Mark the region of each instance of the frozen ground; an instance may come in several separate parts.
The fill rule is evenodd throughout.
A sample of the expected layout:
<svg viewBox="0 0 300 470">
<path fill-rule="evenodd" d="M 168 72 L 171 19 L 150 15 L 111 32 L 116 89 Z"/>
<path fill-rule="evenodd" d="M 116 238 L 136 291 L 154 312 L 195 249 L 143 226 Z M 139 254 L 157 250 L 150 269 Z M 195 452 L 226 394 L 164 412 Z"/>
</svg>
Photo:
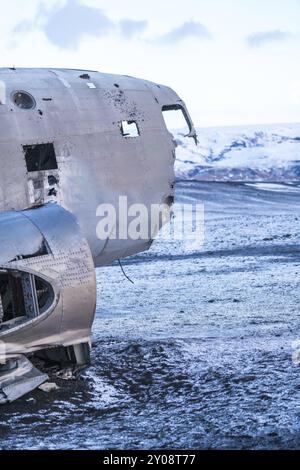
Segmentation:
<svg viewBox="0 0 300 470">
<path fill-rule="evenodd" d="M 292 343 L 300 337 L 299 305 L 300 301 L 300 185 L 275 185 L 183 182 L 177 186 L 177 200 L 183 202 L 204 201 L 206 213 L 204 248 L 199 252 L 187 252 L 184 243 L 156 241 L 150 252 L 125 261 L 125 269 L 136 284 L 131 284 L 125 279 L 117 266 L 98 269 L 98 302 L 91 367 L 81 381 L 57 382 L 61 388 L 49 394 L 37 391 L 13 404 L 0 409 L 0 445 L 2 449 L 75 448 L 83 449 L 220 448 L 275 449 L 300 447 L 300 368 L 292 362 Z"/>
</svg>

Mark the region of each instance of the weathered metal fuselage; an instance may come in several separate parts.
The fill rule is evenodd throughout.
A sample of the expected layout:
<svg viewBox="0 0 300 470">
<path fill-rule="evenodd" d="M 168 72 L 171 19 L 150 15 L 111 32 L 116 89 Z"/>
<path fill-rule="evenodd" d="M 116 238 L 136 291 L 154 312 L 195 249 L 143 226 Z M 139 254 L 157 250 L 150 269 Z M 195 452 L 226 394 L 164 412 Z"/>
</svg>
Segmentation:
<svg viewBox="0 0 300 470">
<path fill-rule="evenodd" d="M 170 88 L 130 77 L 105 74 L 91 71 L 56 69 L 1 69 L 0 74 L 1 87 L 0 116 L 0 341 L 5 363 L 21 355 L 55 347 L 74 347 L 89 343 L 95 309 L 96 287 L 94 268 L 148 249 L 159 228 L 147 239 L 100 239 L 97 235 L 97 209 L 102 203 L 118 207 L 119 196 L 126 196 L 129 205 L 142 204 L 149 210 L 153 204 L 171 204 L 174 194 L 174 160 L 175 144 L 163 118 L 162 109 L 181 109 L 189 125 L 191 138 L 196 136 L 186 106 Z M 23 394 L 25 389 L 9 397 L 10 378 L 4 379 L 0 367 L 0 402 L 2 389 L 4 403 Z M 136 133 L 133 137 L 123 130 L 124 125 L 134 126 Z M 29 373 L 28 380 L 39 382 L 37 377 Z M 31 381 L 25 391 L 33 388 Z"/>
</svg>

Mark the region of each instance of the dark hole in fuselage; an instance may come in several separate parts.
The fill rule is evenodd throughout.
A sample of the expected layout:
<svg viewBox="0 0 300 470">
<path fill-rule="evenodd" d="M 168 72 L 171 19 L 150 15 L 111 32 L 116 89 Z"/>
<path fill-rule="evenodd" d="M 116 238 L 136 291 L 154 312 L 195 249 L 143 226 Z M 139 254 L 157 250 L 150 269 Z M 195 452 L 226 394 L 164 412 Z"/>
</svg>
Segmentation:
<svg viewBox="0 0 300 470">
<path fill-rule="evenodd" d="M 57 196 L 57 192 L 55 188 L 51 188 L 48 192 L 48 196 L 52 197 L 51 196 L 57 197 L 55 196 Z"/>
<path fill-rule="evenodd" d="M 170 195 L 166 197 L 164 202 L 166 202 L 164 203 L 170 207 L 174 204 L 174 196 L 172 195 Z"/>
<path fill-rule="evenodd" d="M 53 143 L 48 143 L 44 144 L 28 145 L 23 146 L 23 148 L 25 155 L 26 164 L 28 172 L 40 171 L 47 170 L 53 170 L 58 168 L 57 163 L 54 147 Z"/>
<path fill-rule="evenodd" d="M 58 183 L 58 179 L 53 175 L 49 175 L 48 178 L 48 184 L 51 186 L 57 185 Z"/>
</svg>

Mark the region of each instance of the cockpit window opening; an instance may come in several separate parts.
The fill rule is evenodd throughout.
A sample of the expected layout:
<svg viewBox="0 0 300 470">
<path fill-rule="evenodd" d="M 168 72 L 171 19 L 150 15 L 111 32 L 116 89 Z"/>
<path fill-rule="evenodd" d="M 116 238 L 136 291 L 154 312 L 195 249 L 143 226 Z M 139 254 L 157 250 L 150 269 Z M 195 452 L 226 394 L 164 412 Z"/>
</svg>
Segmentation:
<svg viewBox="0 0 300 470">
<path fill-rule="evenodd" d="M 26 165 L 28 172 L 51 170 L 59 169 L 58 168 L 56 157 L 53 143 L 44 143 L 46 144 L 27 145 L 23 146 L 23 150 L 25 154 Z"/>
<path fill-rule="evenodd" d="M 123 136 L 127 138 L 135 138 L 140 136 L 140 132 L 137 124 L 136 121 L 122 121 L 121 124 L 121 131 Z"/>
<path fill-rule="evenodd" d="M 163 106 L 162 111 L 164 120 L 167 128 L 172 134 L 174 130 L 181 130 L 185 133 L 183 134 L 188 136 L 192 129 L 188 118 L 183 107 L 179 105 L 171 105 L 169 106 Z"/>
</svg>

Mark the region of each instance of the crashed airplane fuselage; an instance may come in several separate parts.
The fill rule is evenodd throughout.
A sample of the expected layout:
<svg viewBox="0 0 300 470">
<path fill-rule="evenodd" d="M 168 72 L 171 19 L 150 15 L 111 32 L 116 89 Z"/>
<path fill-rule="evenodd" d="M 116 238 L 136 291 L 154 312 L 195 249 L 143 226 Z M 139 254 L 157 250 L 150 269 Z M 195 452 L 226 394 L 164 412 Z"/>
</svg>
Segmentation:
<svg viewBox="0 0 300 470">
<path fill-rule="evenodd" d="M 171 207 L 174 197 L 174 162 L 175 144 L 163 118 L 163 111 L 181 110 L 189 127 L 189 136 L 196 138 L 194 128 L 184 103 L 170 88 L 130 77 L 105 74 L 91 71 L 56 69 L 0 69 L 0 157 L 1 161 L 0 184 L 0 403 L 10 402 L 38 386 L 47 379 L 47 375 L 37 370 L 27 358 L 35 356 L 75 370 L 88 365 L 91 332 L 96 302 L 95 268 L 148 249 L 161 226 L 157 226 L 148 239 L 114 238 L 101 239 L 97 234 L 97 209 L 101 203 L 117 207 L 120 196 L 126 196 L 129 204 L 142 204 L 149 209 L 154 204 L 166 204 Z"/>
</svg>

